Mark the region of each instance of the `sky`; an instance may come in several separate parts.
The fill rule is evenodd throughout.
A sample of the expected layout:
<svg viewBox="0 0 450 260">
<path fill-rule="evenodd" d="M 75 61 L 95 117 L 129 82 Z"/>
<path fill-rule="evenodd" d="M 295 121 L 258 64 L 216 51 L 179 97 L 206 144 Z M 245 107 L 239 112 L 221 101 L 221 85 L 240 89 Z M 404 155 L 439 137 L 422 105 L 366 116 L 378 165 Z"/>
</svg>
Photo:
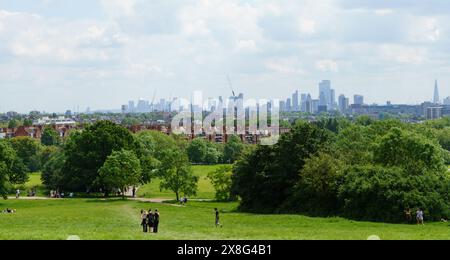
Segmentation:
<svg viewBox="0 0 450 260">
<path fill-rule="evenodd" d="M 416 104 L 433 99 L 434 80 L 439 79 L 441 99 L 450 95 L 450 0 L 280 0 L 276 1 L 252 0 L 245 1 L 239 0 L 0 0 L 0 112 L 10 111 L 27 112 L 33 110 L 52 112 L 63 112 L 68 109 L 120 109 L 120 105 L 141 98 L 151 100 L 156 90 L 157 98 L 181 97 L 189 99 L 193 91 L 200 90 L 205 96 L 232 95 L 227 80 L 228 74 L 236 92 L 244 92 L 247 98 L 287 98 L 294 90 L 318 96 L 318 81 L 330 79 L 337 94 L 344 94 L 352 98 L 354 94 L 364 94 L 367 103 L 393 103 Z"/>
</svg>

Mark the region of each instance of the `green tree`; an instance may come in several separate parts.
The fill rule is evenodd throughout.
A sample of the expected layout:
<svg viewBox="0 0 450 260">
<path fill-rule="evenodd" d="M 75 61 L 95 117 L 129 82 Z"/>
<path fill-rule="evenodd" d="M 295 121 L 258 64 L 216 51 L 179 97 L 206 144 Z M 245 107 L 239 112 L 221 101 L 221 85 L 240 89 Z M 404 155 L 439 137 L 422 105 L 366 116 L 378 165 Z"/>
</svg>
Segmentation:
<svg viewBox="0 0 450 260">
<path fill-rule="evenodd" d="M 8 128 L 17 128 L 19 125 L 18 121 L 14 119 L 11 119 L 8 124 Z"/>
<path fill-rule="evenodd" d="M 38 141 L 32 138 L 28 137 L 17 137 L 9 140 L 11 145 L 16 152 L 17 156 L 21 159 L 27 168 L 27 172 L 35 172 L 40 170 L 41 166 L 39 156 L 40 152 L 42 148 Z"/>
<path fill-rule="evenodd" d="M 221 156 L 221 154 L 216 146 L 212 143 L 202 138 L 195 138 L 187 147 L 187 152 L 189 159 L 192 163 L 215 164 L 217 164 Z"/>
<path fill-rule="evenodd" d="M 182 193 L 186 196 L 191 196 L 196 195 L 198 188 L 198 182 L 199 178 L 193 174 L 192 170 L 190 166 L 189 160 L 184 150 L 178 149 L 166 149 L 161 152 L 161 162 L 160 166 L 158 170 L 159 176 L 161 180 L 160 186 L 161 190 L 170 190 L 174 192 L 176 196 L 178 202 Z"/>
<path fill-rule="evenodd" d="M 2 196 L 5 200 L 8 192 L 9 182 L 9 175 L 11 174 L 11 170 L 16 159 L 16 155 L 15 152 L 9 144 L 4 141 L 0 140 L 0 196 Z"/>
<path fill-rule="evenodd" d="M 359 166 L 349 167 L 346 171 L 344 181 L 339 190 L 339 198 L 343 205 L 343 215 L 350 218 L 374 221 L 395 222 L 403 222 L 404 218 L 404 210 L 407 208 L 415 209 L 420 208 L 424 209 L 426 215 L 429 220 L 437 220 L 449 218 L 448 188 L 450 184 L 448 176 L 439 176 L 432 174 L 417 176 L 412 175 L 400 168 L 396 167 L 374 166 Z"/>
<path fill-rule="evenodd" d="M 329 147 L 330 136 L 330 132 L 309 123 L 300 122 L 294 126 L 290 132 L 281 136 L 279 143 L 273 146 L 258 146 L 258 148 L 245 156 L 235 164 L 233 178 L 233 192 L 241 197 L 241 202 L 240 207 L 245 210 L 270 213 L 278 210 L 292 195 L 295 186 L 298 182 L 300 177 L 299 173 L 304 166 L 307 159 L 314 156 L 325 147 Z"/>
<path fill-rule="evenodd" d="M 43 183 L 47 189 L 58 190 L 62 190 L 64 187 L 64 174 L 63 170 L 65 162 L 65 156 L 63 152 L 55 152 L 57 153 L 52 153 L 44 165 L 41 177 Z"/>
<path fill-rule="evenodd" d="M 60 142 L 60 136 L 59 134 L 54 128 L 50 127 L 46 127 L 43 132 L 41 139 L 41 144 L 45 146 L 54 146 L 59 144 Z"/>
<path fill-rule="evenodd" d="M 24 119 L 23 122 L 23 126 L 28 127 L 32 126 L 33 125 L 33 121 L 30 119 Z"/>
<path fill-rule="evenodd" d="M 323 215 L 327 216 L 339 213 L 340 206 L 338 202 L 338 193 L 343 177 L 343 163 L 329 154 L 321 153 L 320 154 L 311 158 L 306 160 L 304 168 L 300 172 L 300 180 L 295 189 L 295 193 L 288 205 L 289 209 L 295 209 L 301 212 L 316 215 Z"/>
<path fill-rule="evenodd" d="M 232 135 L 228 137 L 228 142 L 225 144 L 224 149 L 223 159 L 225 163 L 233 163 L 237 161 L 242 155 L 244 150 L 244 145 L 238 136 Z"/>
<path fill-rule="evenodd" d="M 102 187 L 106 192 L 106 194 L 114 189 L 121 189 L 122 191 L 126 190 L 129 186 L 135 186 L 141 183 L 142 177 L 142 169 L 138 158 L 133 151 L 122 150 L 120 151 L 114 151 L 107 159 L 102 167 L 100 168 L 99 173 L 97 180 L 98 185 Z"/>
<path fill-rule="evenodd" d="M 420 175 L 429 172 L 440 174 L 447 171 L 447 168 L 444 164 L 442 148 L 437 144 L 422 136 L 416 133 L 396 128 L 392 128 L 381 140 L 374 152 L 374 156 L 375 162 L 379 163 L 387 167 L 400 167 L 406 170 L 410 174 Z"/>
<path fill-rule="evenodd" d="M 215 171 L 208 174 L 208 177 L 214 187 L 216 192 L 215 197 L 217 201 L 234 201 L 238 198 L 232 193 L 232 165 L 226 165 L 220 167 Z"/>
<path fill-rule="evenodd" d="M 155 131 L 142 131 L 135 135 L 138 145 L 139 154 L 141 155 L 140 158 L 143 174 L 142 183 L 149 183 L 151 179 L 157 176 L 157 171 L 161 163 L 160 161 L 162 155 L 161 151 L 168 149 L 177 149 L 178 147 L 177 143 L 171 136 Z"/>
<path fill-rule="evenodd" d="M 207 142 L 205 139 L 201 138 L 196 138 L 190 142 L 187 148 L 187 152 L 189 159 L 192 163 L 204 163 L 205 156 L 207 152 L 208 147 Z"/>
<path fill-rule="evenodd" d="M 65 188 L 75 191 L 86 191 L 95 190 L 102 187 L 94 185 L 99 173 L 99 170 L 104 164 L 107 158 L 113 151 L 130 150 L 139 152 L 138 145 L 132 134 L 127 129 L 108 121 L 99 121 L 80 132 L 76 132 L 71 134 L 69 139 L 65 145 L 65 150 L 66 160 L 64 168 L 64 180 Z"/>
</svg>

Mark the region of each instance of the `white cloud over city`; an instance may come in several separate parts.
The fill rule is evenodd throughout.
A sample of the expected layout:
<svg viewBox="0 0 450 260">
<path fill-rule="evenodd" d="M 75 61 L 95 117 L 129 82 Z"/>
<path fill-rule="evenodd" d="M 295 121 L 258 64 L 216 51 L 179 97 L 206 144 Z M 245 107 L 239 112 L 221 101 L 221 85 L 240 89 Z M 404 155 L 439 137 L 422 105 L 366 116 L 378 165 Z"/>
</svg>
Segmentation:
<svg viewBox="0 0 450 260">
<path fill-rule="evenodd" d="M 78 106 L 82 109 L 118 108 L 130 99 L 151 98 L 156 88 L 159 97 L 189 96 L 194 90 L 201 90 L 210 96 L 230 94 L 226 77 L 230 75 L 236 90 L 254 98 L 284 98 L 296 89 L 317 95 L 317 83 L 323 79 L 331 79 L 338 94 L 364 94 L 368 102 L 418 103 L 432 98 L 434 79 L 439 79 L 442 95 L 450 96 L 450 2 L 434 0 L 426 1 L 412 0 L 380 1 L 358 0 L 282 0 L 278 1 L 198 0 L 168 0 L 160 1 L 138 0 L 20 0 L 0 1 L 0 111 L 13 110 L 24 112 L 31 110 L 62 111 Z"/>
</svg>

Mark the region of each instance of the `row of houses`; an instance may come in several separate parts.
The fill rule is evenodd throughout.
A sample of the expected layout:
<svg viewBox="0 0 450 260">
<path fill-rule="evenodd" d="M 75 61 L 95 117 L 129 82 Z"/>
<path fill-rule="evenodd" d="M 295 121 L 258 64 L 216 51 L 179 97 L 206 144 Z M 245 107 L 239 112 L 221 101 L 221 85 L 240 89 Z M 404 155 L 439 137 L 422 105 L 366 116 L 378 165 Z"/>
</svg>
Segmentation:
<svg viewBox="0 0 450 260">
<path fill-rule="evenodd" d="M 61 138 L 64 138 L 68 136 L 73 129 L 83 129 L 83 125 L 76 125 L 75 123 L 63 124 L 59 124 L 56 122 L 50 125 L 46 123 L 38 122 L 42 124 L 36 124 L 30 127 L 22 126 L 15 128 L 0 128 L 0 139 L 3 139 L 19 137 L 29 137 L 40 140 L 46 127 L 51 127 L 58 132 Z M 149 130 L 156 131 L 169 135 L 172 134 L 171 126 L 161 123 L 148 125 L 136 125 L 127 127 L 132 133 L 136 133 Z M 226 128 L 224 128 L 224 134 L 202 134 L 198 135 L 193 133 L 186 135 L 187 140 L 192 140 L 196 138 L 204 138 L 212 142 L 221 143 L 228 143 L 228 136 L 226 132 Z M 258 144 L 262 137 L 264 137 L 268 134 L 260 133 L 250 133 L 246 128 L 246 134 L 238 135 L 243 142 L 251 144 Z M 289 128 L 280 128 L 280 132 L 281 134 L 289 132 Z"/>
<path fill-rule="evenodd" d="M 19 137 L 29 137 L 40 140 L 42 136 L 45 127 L 49 127 L 47 126 L 37 125 L 35 126 L 29 126 L 31 127 L 22 126 L 15 128 L 0 128 L 0 139 L 5 139 Z M 56 130 L 59 134 L 61 138 L 63 138 L 69 135 L 70 130 L 74 129 L 74 125 L 53 125 L 49 126 Z"/>
</svg>

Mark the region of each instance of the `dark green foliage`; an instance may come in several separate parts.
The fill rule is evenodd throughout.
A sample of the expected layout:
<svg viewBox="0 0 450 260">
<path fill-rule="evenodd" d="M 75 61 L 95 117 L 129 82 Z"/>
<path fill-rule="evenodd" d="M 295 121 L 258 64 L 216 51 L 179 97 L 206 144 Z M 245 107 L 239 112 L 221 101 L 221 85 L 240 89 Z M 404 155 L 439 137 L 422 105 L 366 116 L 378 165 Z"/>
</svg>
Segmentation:
<svg viewBox="0 0 450 260">
<path fill-rule="evenodd" d="M 72 134 L 67 142 L 64 150 L 66 158 L 64 169 L 64 188 L 74 191 L 87 191 L 100 188 L 95 182 L 98 176 L 98 171 L 103 165 L 107 158 L 114 151 L 119 151 L 123 149 L 138 151 L 138 145 L 133 136 L 127 129 L 108 121 L 100 121 L 91 126 L 87 127 L 84 131 Z"/>
<path fill-rule="evenodd" d="M 59 139 L 61 139 L 58 132 L 53 128 L 51 127 L 46 127 L 43 132 L 41 139 L 41 144 L 45 146 L 52 146 L 59 145 L 59 144 L 61 140 Z"/>
<path fill-rule="evenodd" d="M 41 151 L 42 147 L 39 142 L 32 138 L 28 137 L 17 137 L 10 140 L 9 141 L 11 145 L 16 152 L 17 155 L 25 165 L 28 172 L 35 172 L 41 170 L 41 164 L 39 156 Z"/>
<path fill-rule="evenodd" d="M 419 208 L 424 209 L 428 220 L 438 220 L 449 217 L 448 212 L 449 206 L 446 200 L 444 190 L 448 187 L 449 179 L 444 175 L 439 176 L 432 174 L 418 176 L 409 174 L 401 168 L 389 168 L 381 166 L 359 166 L 347 168 L 344 184 L 340 187 L 339 198 L 344 204 L 343 211 L 344 216 L 352 218 L 376 221 L 395 222 L 403 222 L 405 219 L 404 214 L 404 210 L 408 208 L 415 210 Z"/>
<path fill-rule="evenodd" d="M 295 192 L 291 200 L 287 204 L 288 208 L 285 210 L 290 211 L 294 210 L 312 215 L 323 215 L 327 216 L 339 213 L 340 207 L 340 203 L 338 197 L 339 188 L 343 181 L 344 172 L 343 171 L 344 164 L 342 162 L 328 154 L 322 153 L 307 160 L 305 166 L 300 172 L 300 180 L 295 188 Z"/>
<path fill-rule="evenodd" d="M 291 197 L 294 187 L 299 180 L 299 173 L 308 158 L 312 157 L 325 147 L 330 139 L 329 131 L 321 129 L 319 127 L 306 123 L 300 123 L 293 127 L 290 133 L 283 136 L 278 144 L 271 146 L 260 146 L 254 151 L 246 156 L 236 164 L 233 177 L 233 192 L 241 197 L 241 208 L 245 210 L 267 212 L 273 212 L 279 210 L 281 206 Z"/>
<path fill-rule="evenodd" d="M 445 162 L 450 160 L 449 153 L 442 148 L 432 128 L 425 125 L 409 125 L 396 120 L 375 121 L 362 116 L 353 124 L 347 124 L 343 127 L 337 127 L 334 121 L 327 120 L 312 124 L 303 123 L 294 127 L 291 133 L 284 135 L 276 146 L 268 147 L 260 147 L 236 163 L 233 178 L 233 191 L 241 196 L 241 209 L 249 211 L 268 212 L 298 212 L 313 215 L 338 215 L 358 219 L 392 222 L 403 222 L 405 209 L 409 208 L 414 211 L 421 207 L 425 212 L 427 220 L 437 220 L 449 218 L 450 198 L 450 176 Z M 330 130 L 338 134 L 330 134 Z"/>
<path fill-rule="evenodd" d="M 232 135 L 228 137 L 228 142 L 225 144 L 223 152 L 223 162 L 226 163 L 233 163 L 239 159 L 243 154 L 245 147 L 244 145 L 238 136 Z"/>
<path fill-rule="evenodd" d="M 198 138 L 191 141 L 187 147 L 187 152 L 190 162 L 200 164 L 217 164 L 222 156 L 215 144 L 208 141 L 202 138 Z"/>
<path fill-rule="evenodd" d="M 64 186 L 64 177 L 63 166 L 64 168 L 66 158 L 63 152 L 57 152 L 50 155 L 49 159 L 47 161 L 44 165 L 41 177 L 43 183 L 48 189 L 53 190 L 61 190 Z"/>
<path fill-rule="evenodd" d="M 138 158 L 133 151 L 122 150 L 120 151 L 114 151 L 107 159 L 104 164 L 99 171 L 99 175 L 96 181 L 98 186 L 102 187 L 102 190 L 107 194 L 115 189 L 121 189 L 122 191 L 126 190 L 129 186 L 136 186 L 141 183 L 142 177 L 142 170 L 140 162 Z"/>
<path fill-rule="evenodd" d="M 233 169 L 231 165 L 226 165 L 220 167 L 215 171 L 208 174 L 208 177 L 214 187 L 216 192 L 215 197 L 217 201 L 225 202 L 230 201 L 234 201 L 238 198 L 232 193 L 232 171 Z"/>
</svg>

